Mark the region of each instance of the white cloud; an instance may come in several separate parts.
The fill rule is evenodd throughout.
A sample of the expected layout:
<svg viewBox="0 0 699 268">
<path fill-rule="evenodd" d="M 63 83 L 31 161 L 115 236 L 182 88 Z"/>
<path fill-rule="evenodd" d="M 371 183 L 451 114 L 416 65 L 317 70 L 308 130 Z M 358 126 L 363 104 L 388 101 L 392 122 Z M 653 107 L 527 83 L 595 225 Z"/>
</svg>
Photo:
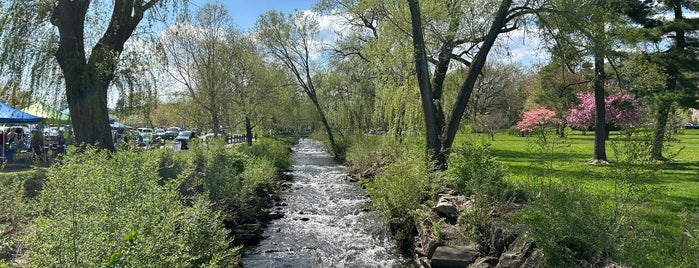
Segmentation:
<svg viewBox="0 0 699 268">
<path fill-rule="evenodd" d="M 543 45 L 540 34 L 536 30 L 528 29 L 518 29 L 505 35 L 500 35 L 498 42 L 502 46 L 493 51 L 493 58 L 505 61 L 518 62 L 525 66 L 532 66 L 547 61 L 550 57 Z"/>
</svg>

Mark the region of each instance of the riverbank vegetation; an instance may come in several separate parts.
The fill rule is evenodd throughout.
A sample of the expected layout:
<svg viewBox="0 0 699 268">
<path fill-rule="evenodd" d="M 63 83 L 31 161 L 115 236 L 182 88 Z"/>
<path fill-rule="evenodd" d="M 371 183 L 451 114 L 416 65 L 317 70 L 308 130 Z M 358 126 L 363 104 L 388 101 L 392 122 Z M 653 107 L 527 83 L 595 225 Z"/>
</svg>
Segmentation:
<svg viewBox="0 0 699 268">
<path fill-rule="evenodd" d="M 177 152 L 167 149 L 138 152 L 122 151 L 114 153 L 93 148 L 69 152 L 56 164 L 48 168 L 2 174 L 0 220 L 2 230 L 0 254 L 3 265 L 26 265 L 34 267 L 84 267 L 88 266 L 119 267 L 129 266 L 142 267 L 157 263 L 180 267 L 228 267 L 236 265 L 241 253 L 240 243 L 232 232 L 239 225 L 259 223 L 265 220 L 265 209 L 276 187 L 281 170 L 289 168 L 291 160 L 288 148 L 277 141 L 264 139 L 251 146 L 226 147 L 220 140 L 195 145 L 187 152 Z"/>
<path fill-rule="evenodd" d="M 407 137 L 401 151 L 385 137 L 371 136 L 353 144 L 348 153 L 348 161 L 354 174 L 361 177 L 374 206 L 391 226 L 398 238 L 409 245 L 440 198 L 450 190 L 471 200 L 472 206 L 459 212 L 455 225 L 472 241 L 479 242 L 481 251 L 502 254 L 503 250 L 495 251 L 487 229 L 495 223 L 533 243 L 536 253 L 529 253 L 540 266 L 595 266 L 615 262 L 634 267 L 687 267 L 696 265 L 699 258 L 696 250 L 699 245 L 696 205 L 699 198 L 696 181 L 699 131 L 683 130 L 665 151 L 675 153 L 672 163 L 654 162 L 647 160 L 652 138 L 642 132 L 629 136 L 625 133 L 612 133 L 610 139 L 612 160 L 609 165 L 592 165 L 588 163 L 593 136 L 570 131 L 566 138 L 561 138 L 553 132 L 544 132 L 548 139 L 535 135 L 523 137 L 497 133 L 493 142 L 490 137 L 471 134 L 461 136 L 450 158 L 448 172 L 428 172 L 430 165 L 424 161 L 424 154 L 414 137 Z M 433 233 L 440 234 L 440 223 L 432 222 Z"/>
</svg>

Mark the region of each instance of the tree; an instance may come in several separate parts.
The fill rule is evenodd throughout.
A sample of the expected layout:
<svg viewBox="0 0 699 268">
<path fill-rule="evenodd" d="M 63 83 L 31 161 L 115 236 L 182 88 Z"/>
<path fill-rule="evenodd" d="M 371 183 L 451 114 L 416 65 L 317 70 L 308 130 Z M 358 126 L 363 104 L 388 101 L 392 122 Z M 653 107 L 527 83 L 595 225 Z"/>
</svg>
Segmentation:
<svg viewBox="0 0 699 268">
<path fill-rule="evenodd" d="M 627 94 L 614 93 L 609 95 L 605 98 L 605 124 L 609 126 L 614 126 L 623 128 L 627 128 L 635 126 L 639 123 L 639 104 L 633 97 Z M 579 104 L 575 107 L 571 109 L 566 118 L 567 123 L 572 127 L 578 128 L 584 131 L 595 124 L 595 112 L 596 110 L 594 97 L 592 93 L 578 93 Z"/>
<path fill-rule="evenodd" d="M 517 128 L 523 132 L 527 132 L 544 131 L 547 127 L 551 127 L 557 124 L 556 114 L 554 111 L 550 110 L 545 107 L 541 107 L 541 108 L 523 113 L 523 119 L 517 123 Z"/>
<path fill-rule="evenodd" d="M 520 68 L 516 65 L 490 62 L 485 65 L 472 94 L 472 100 L 469 104 L 467 110 L 471 112 L 466 115 L 470 118 L 477 119 L 475 123 L 482 122 L 489 122 L 488 127 L 509 127 L 520 117 L 524 102 L 524 97 L 522 91 L 522 83 L 524 79 L 524 75 Z M 483 117 L 483 115 L 492 115 L 488 116 Z M 492 130 L 496 132 L 497 128 Z"/>
<path fill-rule="evenodd" d="M 655 74 L 656 78 L 664 76 L 664 85 L 635 91 L 637 95 L 649 101 L 655 114 L 655 129 L 651 147 L 650 158 L 654 160 L 665 160 L 663 153 L 664 140 L 670 115 L 676 107 L 699 107 L 696 96 L 698 92 L 696 74 L 699 70 L 699 57 L 697 50 L 697 40 L 696 33 L 699 29 L 699 19 L 695 16 L 699 10 L 697 6 L 697 1 L 671 1 L 638 2 L 639 6 L 628 9 L 626 13 L 631 17 L 638 27 L 629 27 L 631 31 L 636 32 L 643 37 L 632 40 L 640 43 L 639 47 L 643 54 L 641 65 L 651 66 L 651 69 L 657 69 L 661 75 Z M 646 46 L 647 42 L 654 45 Z"/>
<path fill-rule="evenodd" d="M 294 76 L 299 86 L 315 107 L 316 111 L 325 129 L 327 137 L 335 153 L 337 157 L 339 152 L 332 130 L 318 96 L 318 92 L 313 78 L 317 67 L 313 53 L 317 52 L 318 47 L 314 47 L 314 42 L 319 33 L 317 23 L 313 17 L 297 12 L 285 17 L 282 13 L 274 11 L 270 11 L 260 16 L 256 24 L 255 29 L 258 40 L 263 44 L 265 51 L 277 61 L 287 68 Z"/>
<path fill-rule="evenodd" d="M 237 44 L 239 53 L 237 67 L 234 72 L 233 82 L 236 88 L 232 100 L 235 104 L 232 108 L 232 122 L 238 122 L 242 121 L 245 127 L 247 145 L 252 145 L 253 139 L 253 129 L 265 121 L 275 117 L 279 118 L 283 113 L 288 113 L 293 104 L 288 102 L 290 98 L 288 88 L 295 86 L 292 80 L 282 67 L 275 66 L 265 61 L 250 37 L 241 39 Z M 276 107 L 285 107 L 280 110 Z"/>
<path fill-rule="evenodd" d="M 411 15 L 412 35 L 416 73 L 421 95 L 426 134 L 426 150 L 430 155 L 431 160 L 437 163 L 436 169 L 447 169 L 446 161 L 464 113 L 478 78 L 485 64 L 487 57 L 499 34 L 513 30 L 517 26 L 509 24 L 532 10 L 525 6 L 512 7 L 512 0 L 504 0 L 499 3 L 496 11 L 490 21 L 490 25 L 485 32 L 472 40 L 474 47 L 478 47 L 477 51 L 466 50 L 466 53 L 476 53 L 471 60 L 467 62 L 468 70 L 461 86 L 453 109 L 447 122 L 441 107 L 443 89 L 442 84 L 445 75 L 453 52 L 457 45 L 464 44 L 454 42 L 454 35 L 459 27 L 459 20 L 453 20 L 448 24 L 447 37 L 440 47 L 438 59 L 435 69 L 434 81 L 430 82 L 429 61 L 426 51 L 426 43 L 423 36 L 422 18 L 418 2 L 414 0 L 408 0 Z M 448 3 L 455 4 L 460 4 L 456 1 Z"/>
<path fill-rule="evenodd" d="M 173 79 L 184 87 L 187 94 L 207 114 L 214 133 L 218 133 L 223 119 L 227 117 L 232 103 L 235 90 L 236 79 L 241 79 L 237 75 L 243 64 L 240 60 L 240 56 L 243 52 L 237 43 L 242 39 L 238 30 L 233 26 L 232 21 L 225 7 L 219 4 L 207 4 L 197 10 L 192 24 L 182 24 L 176 25 L 166 30 L 162 42 L 163 57 L 167 67 L 166 71 Z"/>
<path fill-rule="evenodd" d="M 538 15 L 540 25 L 548 32 L 548 36 L 555 41 L 558 51 L 554 51 L 564 56 L 573 55 L 573 59 L 586 55 L 592 57 L 592 78 L 591 78 L 596 110 L 595 115 L 595 134 L 593 154 L 591 163 L 607 163 L 606 146 L 607 133 L 605 121 L 605 85 L 607 81 L 607 72 L 605 68 L 605 60 L 612 61 L 614 53 L 611 46 L 618 40 L 616 32 L 620 29 L 623 22 L 621 11 L 627 3 L 613 1 L 583 0 L 561 0 L 552 2 L 551 12 Z"/>
<path fill-rule="evenodd" d="M 63 80 L 75 136 L 78 143 L 96 144 L 105 149 L 114 150 L 108 118 L 107 101 L 107 91 L 115 76 L 125 45 L 148 12 L 157 7 L 163 8 L 176 1 L 156 0 L 116 0 L 111 2 L 58 0 L 48 1 L 39 0 L 29 1 L 12 0 L 4 3 L 9 7 L 2 12 L 2 34 L 3 43 L 2 62 L 24 65 L 13 69 L 17 72 L 31 73 L 32 78 L 47 75 L 57 75 L 53 64 L 58 63 Z M 26 40 L 47 40 L 42 44 L 28 44 Z M 47 55 L 53 55 L 56 61 L 50 61 Z M 42 78 L 46 80 L 54 80 L 55 76 Z M 104 16 L 108 9 L 112 12 L 110 16 Z M 55 27 L 56 31 L 47 27 L 49 23 Z"/>
</svg>

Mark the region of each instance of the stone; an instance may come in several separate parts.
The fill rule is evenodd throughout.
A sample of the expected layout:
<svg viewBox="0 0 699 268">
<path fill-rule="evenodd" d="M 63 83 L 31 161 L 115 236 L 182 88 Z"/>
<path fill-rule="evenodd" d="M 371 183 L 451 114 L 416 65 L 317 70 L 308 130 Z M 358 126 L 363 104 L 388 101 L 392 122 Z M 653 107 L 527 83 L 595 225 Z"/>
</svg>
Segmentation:
<svg viewBox="0 0 699 268">
<path fill-rule="evenodd" d="M 454 217 L 458 216 L 458 210 L 456 206 L 450 201 L 442 202 L 441 198 L 437 205 L 432 208 L 435 212 L 441 216 L 448 217 Z"/>
<path fill-rule="evenodd" d="M 534 242 L 526 242 L 521 248 L 517 249 L 518 248 L 504 252 L 500 257 L 498 263 L 496 267 L 499 268 L 509 268 L 522 267 L 523 265 L 532 254 L 535 248 Z"/>
<path fill-rule="evenodd" d="M 474 262 L 480 255 L 480 254 L 477 248 L 472 246 L 439 246 L 435 251 L 430 261 L 431 268 L 461 268 L 466 267 Z"/>
<path fill-rule="evenodd" d="M 235 227 L 234 232 L 236 240 L 243 241 L 256 241 L 261 239 L 263 231 L 260 224 L 243 224 Z"/>
<path fill-rule="evenodd" d="M 492 268 L 496 266 L 498 262 L 498 258 L 491 256 L 485 256 L 487 257 L 482 257 L 477 259 L 475 262 L 468 266 L 468 268 Z"/>
<path fill-rule="evenodd" d="M 284 217 L 285 215 L 284 213 L 278 210 L 277 210 L 270 212 L 268 215 L 268 219 L 271 220 L 279 219 Z"/>
</svg>

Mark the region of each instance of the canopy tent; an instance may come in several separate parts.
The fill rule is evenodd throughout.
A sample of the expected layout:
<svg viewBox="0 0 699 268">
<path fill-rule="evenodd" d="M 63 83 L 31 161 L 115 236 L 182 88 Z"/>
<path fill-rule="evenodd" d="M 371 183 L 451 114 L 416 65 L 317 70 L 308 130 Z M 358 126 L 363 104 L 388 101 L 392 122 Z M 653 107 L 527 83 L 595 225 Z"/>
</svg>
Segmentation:
<svg viewBox="0 0 699 268">
<path fill-rule="evenodd" d="M 70 121 L 70 117 L 67 115 L 46 104 L 42 102 L 34 103 L 22 111 L 43 118 L 45 121 L 61 123 L 66 123 Z"/>
<path fill-rule="evenodd" d="M 70 116 L 70 112 L 69 108 L 67 108 L 63 110 L 62 109 L 61 113 L 67 116 Z M 109 117 L 108 120 L 110 124 L 112 124 L 116 121 L 113 118 Z"/>
<path fill-rule="evenodd" d="M 37 123 L 41 121 L 41 117 L 35 116 L 31 114 L 22 111 L 14 108 L 4 103 L 0 102 L 0 123 L 6 124 L 27 123 Z"/>
<path fill-rule="evenodd" d="M 5 124 L 30 123 L 37 123 L 41 121 L 41 118 L 24 112 L 14 108 L 4 103 L 0 102 L 0 123 Z M 2 159 L 6 158 L 5 157 L 5 140 L 3 136 L 2 143 Z"/>
</svg>

